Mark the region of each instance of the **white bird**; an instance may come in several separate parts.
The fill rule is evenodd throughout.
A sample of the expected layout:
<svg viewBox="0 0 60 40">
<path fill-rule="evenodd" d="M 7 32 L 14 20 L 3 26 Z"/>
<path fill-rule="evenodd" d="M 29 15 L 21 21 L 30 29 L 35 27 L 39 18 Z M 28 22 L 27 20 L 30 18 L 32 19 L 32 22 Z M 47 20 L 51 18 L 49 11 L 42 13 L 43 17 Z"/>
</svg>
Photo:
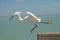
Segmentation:
<svg viewBox="0 0 60 40">
<path fill-rule="evenodd" d="M 13 16 L 9 19 L 10 21 L 13 17 L 17 15 L 17 17 L 18 17 L 20 21 L 25 22 L 29 22 L 27 23 L 34 24 L 36 26 L 31 29 L 31 34 L 32 32 L 35 28 L 36 28 L 38 23 L 48 23 L 46 22 L 41 22 L 41 18 L 36 17 L 35 15 L 30 12 L 25 12 L 29 15 L 27 17 L 26 15 L 23 19 L 20 14 L 23 12 L 19 11 L 17 12 L 16 13 L 15 11 L 14 16 Z"/>
</svg>

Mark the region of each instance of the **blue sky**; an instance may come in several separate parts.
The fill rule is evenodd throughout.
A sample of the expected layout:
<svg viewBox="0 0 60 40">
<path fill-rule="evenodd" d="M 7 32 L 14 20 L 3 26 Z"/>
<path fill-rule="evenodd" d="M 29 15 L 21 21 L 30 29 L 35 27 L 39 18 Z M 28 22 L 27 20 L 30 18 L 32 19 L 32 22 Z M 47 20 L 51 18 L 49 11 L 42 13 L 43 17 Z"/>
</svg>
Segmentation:
<svg viewBox="0 0 60 40">
<path fill-rule="evenodd" d="M 0 0 L 0 16 L 6 16 L 11 15 L 15 12 L 18 11 L 22 11 L 24 13 L 28 11 L 29 11 L 37 15 L 49 15 L 60 14 L 60 0 Z"/>
</svg>

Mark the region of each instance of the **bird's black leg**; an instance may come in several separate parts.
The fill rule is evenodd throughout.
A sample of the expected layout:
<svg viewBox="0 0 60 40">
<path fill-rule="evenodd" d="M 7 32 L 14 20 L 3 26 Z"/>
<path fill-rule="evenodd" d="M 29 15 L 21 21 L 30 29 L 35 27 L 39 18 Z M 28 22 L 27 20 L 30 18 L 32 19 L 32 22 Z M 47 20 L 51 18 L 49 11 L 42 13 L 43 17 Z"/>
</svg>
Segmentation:
<svg viewBox="0 0 60 40">
<path fill-rule="evenodd" d="M 38 23 L 43 23 L 47 24 L 49 22 L 40 22 Z"/>
<path fill-rule="evenodd" d="M 31 34 L 32 32 L 37 26 L 37 24 L 33 24 L 36 26 L 31 29 Z"/>
<path fill-rule="evenodd" d="M 51 24 L 53 22 L 49 20 L 46 22 L 40 22 L 40 23 Z"/>
</svg>

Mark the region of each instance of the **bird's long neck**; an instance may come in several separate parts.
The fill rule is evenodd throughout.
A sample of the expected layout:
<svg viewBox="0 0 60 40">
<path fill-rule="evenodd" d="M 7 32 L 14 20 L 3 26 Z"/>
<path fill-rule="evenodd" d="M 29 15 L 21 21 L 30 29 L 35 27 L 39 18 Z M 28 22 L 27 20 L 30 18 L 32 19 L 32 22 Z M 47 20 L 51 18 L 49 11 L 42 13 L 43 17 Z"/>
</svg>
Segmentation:
<svg viewBox="0 0 60 40">
<path fill-rule="evenodd" d="M 20 14 L 18 14 L 18 17 L 20 21 L 24 21 L 23 20 Z"/>
</svg>

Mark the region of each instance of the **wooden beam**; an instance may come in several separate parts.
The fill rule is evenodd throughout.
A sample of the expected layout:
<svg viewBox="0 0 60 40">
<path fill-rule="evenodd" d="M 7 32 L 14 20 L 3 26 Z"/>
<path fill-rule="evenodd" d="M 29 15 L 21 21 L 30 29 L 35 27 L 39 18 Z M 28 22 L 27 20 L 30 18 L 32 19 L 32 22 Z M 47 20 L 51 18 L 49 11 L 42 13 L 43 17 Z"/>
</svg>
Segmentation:
<svg viewBox="0 0 60 40">
<path fill-rule="evenodd" d="M 48 32 L 44 33 L 38 33 L 37 36 L 37 40 L 60 40 L 60 32 Z"/>
</svg>

